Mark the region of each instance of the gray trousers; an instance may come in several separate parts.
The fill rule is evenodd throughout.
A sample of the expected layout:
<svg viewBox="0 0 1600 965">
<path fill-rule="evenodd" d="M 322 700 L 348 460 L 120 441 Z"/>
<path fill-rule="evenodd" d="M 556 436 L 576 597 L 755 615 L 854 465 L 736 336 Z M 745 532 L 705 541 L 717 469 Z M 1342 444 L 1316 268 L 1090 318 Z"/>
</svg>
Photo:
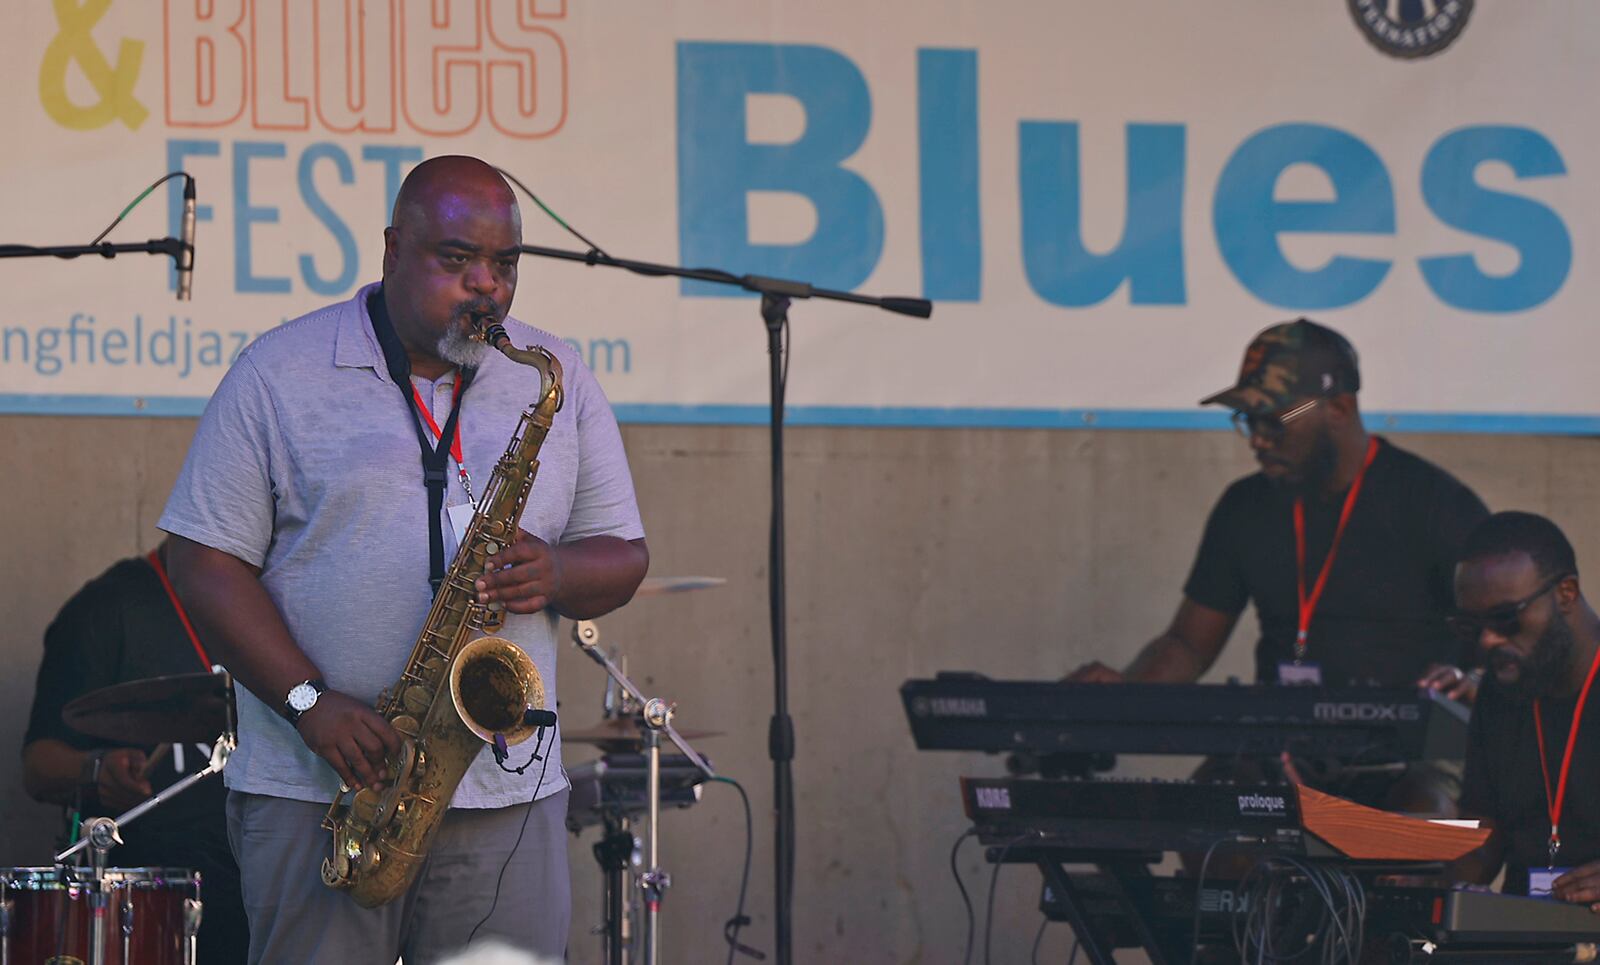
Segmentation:
<svg viewBox="0 0 1600 965">
<path fill-rule="evenodd" d="M 335 963 L 393 965 L 403 955 L 406 965 L 428 965 L 462 948 L 476 924 L 495 908 L 477 932 L 477 939 L 491 936 L 544 956 L 564 958 L 571 915 L 571 899 L 564 823 L 569 792 L 565 790 L 532 804 L 495 809 L 449 809 L 415 881 L 405 895 L 377 909 L 363 909 L 346 894 L 329 889 L 321 883 L 320 865 L 331 846 L 331 834 L 320 827 L 327 805 L 230 791 L 227 802 L 228 835 L 241 871 L 243 899 L 251 930 L 250 963 Z M 501 868 L 515 845 L 515 852 L 500 881 Z"/>
</svg>

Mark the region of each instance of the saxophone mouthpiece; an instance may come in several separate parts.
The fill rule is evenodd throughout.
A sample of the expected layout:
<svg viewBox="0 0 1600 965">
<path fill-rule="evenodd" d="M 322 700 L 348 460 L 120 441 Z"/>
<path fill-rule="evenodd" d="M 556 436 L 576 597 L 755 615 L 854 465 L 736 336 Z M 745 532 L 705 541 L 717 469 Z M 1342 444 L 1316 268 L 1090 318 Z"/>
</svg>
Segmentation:
<svg viewBox="0 0 1600 965">
<path fill-rule="evenodd" d="M 504 352 L 506 347 L 510 346 L 510 339 L 503 324 L 497 322 L 489 321 L 481 330 L 485 342 L 490 346 Z"/>
</svg>

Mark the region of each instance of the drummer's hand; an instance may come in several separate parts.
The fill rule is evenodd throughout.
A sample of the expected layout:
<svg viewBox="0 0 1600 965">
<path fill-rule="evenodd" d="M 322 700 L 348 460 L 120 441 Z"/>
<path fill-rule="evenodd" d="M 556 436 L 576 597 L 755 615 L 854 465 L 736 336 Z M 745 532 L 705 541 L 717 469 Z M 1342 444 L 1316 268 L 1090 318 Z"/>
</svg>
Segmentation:
<svg viewBox="0 0 1600 965">
<path fill-rule="evenodd" d="M 1084 683 L 1120 683 L 1126 680 L 1122 673 L 1098 661 L 1093 661 L 1081 666 L 1063 678 L 1065 682 Z"/>
<path fill-rule="evenodd" d="M 488 560 L 485 573 L 476 583 L 480 602 L 500 602 L 509 612 L 525 614 L 539 612 L 557 598 L 562 588 L 562 569 L 558 555 L 547 542 L 519 529 L 517 541 Z"/>
<path fill-rule="evenodd" d="M 1435 664 L 1418 681 L 1418 686 L 1438 692 L 1451 699 L 1470 705 L 1475 701 L 1480 678 L 1476 672 L 1467 672 L 1456 666 Z"/>
<path fill-rule="evenodd" d="M 117 748 L 105 751 L 101 759 L 97 783 L 97 792 L 100 803 L 114 811 L 120 812 L 132 807 L 151 796 L 153 792 L 148 780 L 141 773 L 146 761 L 145 751 L 137 748 Z"/>
<path fill-rule="evenodd" d="M 1594 861 L 1580 866 L 1569 871 L 1556 879 L 1552 884 L 1552 896 L 1560 900 L 1575 903 L 1588 904 L 1593 912 L 1600 913 L 1600 861 Z"/>
<path fill-rule="evenodd" d="M 322 693 L 313 707 L 300 716 L 296 727 L 305 744 L 332 766 L 345 786 L 355 791 L 369 786 L 379 790 L 387 778 L 386 757 L 398 753 L 402 738 L 389 722 L 369 705 L 343 693 L 329 690 Z"/>
</svg>

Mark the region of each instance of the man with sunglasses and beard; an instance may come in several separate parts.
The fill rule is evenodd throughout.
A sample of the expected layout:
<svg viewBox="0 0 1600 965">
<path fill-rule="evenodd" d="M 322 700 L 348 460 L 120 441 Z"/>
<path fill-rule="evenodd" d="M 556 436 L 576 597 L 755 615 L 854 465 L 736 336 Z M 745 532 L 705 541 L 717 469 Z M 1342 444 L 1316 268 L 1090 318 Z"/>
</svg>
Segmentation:
<svg viewBox="0 0 1600 965">
<path fill-rule="evenodd" d="M 1485 846 L 1455 866 L 1461 880 L 1488 884 L 1505 863 L 1507 893 L 1546 895 L 1600 909 L 1600 798 L 1593 794 L 1594 776 L 1600 769 L 1600 708 L 1588 698 L 1600 659 L 1600 619 L 1582 594 L 1573 548 L 1559 528 L 1547 518 L 1524 512 L 1502 512 L 1491 517 L 1469 536 L 1455 579 L 1458 612 L 1451 619 L 1460 634 L 1482 649 L 1489 669 L 1473 713 L 1461 806 L 1463 814 L 1489 820 L 1495 831 Z"/>
<path fill-rule="evenodd" d="M 1173 623 L 1122 672 L 1093 661 L 1067 678 L 1087 682 L 1194 682 L 1213 665 L 1247 604 L 1254 601 L 1261 629 L 1256 649 L 1256 680 L 1261 683 L 1402 687 L 1420 682 L 1469 700 L 1476 678 L 1461 668 L 1463 651 L 1444 622 L 1452 606 L 1452 570 L 1465 537 L 1488 513 L 1481 499 L 1449 473 L 1365 430 L 1357 400 L 1361 382 L 1356 351 L 1341 334 L 1304 318 L 1266 328 L 1248 346 L 1236 385 L 1200 401 L 1229 407 L 1261 470 L 1230 485 L 1212 511 Z M 1310 781 L 1371 804 L 1448 811 L 1451 781 L 1434 774 L 1412 783 L 1387 780 L 1370 787 L 1327 785 L 1308 772 Z M 1245 780 L 1278 776 L 1253 764 L 1243 772 L 1230 766 L 1228 775 Z"/>
</svg>

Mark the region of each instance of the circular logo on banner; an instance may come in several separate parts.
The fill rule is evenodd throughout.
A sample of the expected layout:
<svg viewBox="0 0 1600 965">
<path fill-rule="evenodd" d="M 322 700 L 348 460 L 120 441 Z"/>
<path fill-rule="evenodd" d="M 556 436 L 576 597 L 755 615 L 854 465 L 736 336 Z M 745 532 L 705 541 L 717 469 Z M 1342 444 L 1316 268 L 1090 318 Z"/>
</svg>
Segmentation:
<svg viewBox="0 0 1600 965">
<path fill-rule="evenodd" d="M 1384 52 L 1399 58 L 1421 58 L 1437 53 L 1452 43 L 1462 32 L 1473 8 L 1474 0 L 1347 0 L 1350 10 L 1357 24 L 1370 42 Z"/>
</svg>

